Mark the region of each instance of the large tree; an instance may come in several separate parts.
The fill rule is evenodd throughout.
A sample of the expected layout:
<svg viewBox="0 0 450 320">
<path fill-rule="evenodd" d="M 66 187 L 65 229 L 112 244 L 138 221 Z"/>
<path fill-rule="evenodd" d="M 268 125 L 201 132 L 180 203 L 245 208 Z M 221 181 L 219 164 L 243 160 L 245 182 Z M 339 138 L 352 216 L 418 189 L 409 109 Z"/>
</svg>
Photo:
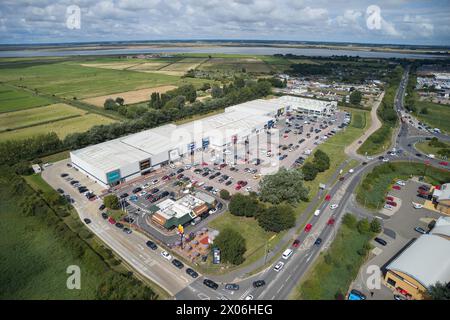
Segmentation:
<svg viewBox="0 0 450 320">
<path fill-rule="evenodd" d="M 354 90 L 350 95 L 350 103 L 354 105 L 359 105 L 361 103 L 362 97 L 362 93 L 360 91 L 356 90 Z"/>
<path fill-rule="evenodd" d="M 321 150 L 319 148 L 314 154 L 314 156 L 313 163 L 319 172 L 322 172 L 330 168 L 330 160 L 327 154 Z"/>
<path fill-rule="evenodd" d="M 232 196 L 229 205 L 229 209 L 230 213 L 237 216 L 241 216 L 252 217 L 256 216 L 261 209 L 261 206 L 256 198 L 238 193 Z"/>
<path fill-rule="evenodd" d="M 311 181 L 315 179 L 319 171 L 315 165 L 311 162 L 306 162 L 301 169 L 302 174 L 303 174 L 305 182 L 306 181 Z"/>
<path fill-rule="evenodd" d="M 437 282 L 437 283 L 429 287 L 428 293 L 431 299 L 436 300 L 450 300 L 450 282 L 444 283 Z"/>
<path fill-rule="evenodd" d="M 221 253 L 221 261 L 230 263 L 235 265 L 239 265 L 245 260 L 243 256 L 246 251 L 246 245 L 245 240 L 241 234 L 231 228 L 228 227 L 220 231 L 219 235 L 214 239 L 213 246 L 219 248 Z"/>
<path fill-rule="evenodd" d="M 284 204 L 269 207 L 261 212 L 258 217 L 258 222 L 261 227 L 267 231 L 278 232 L 291 228 L 295 226 L 295 219 L 294 212 L 291 206 Z"/>
<path fill-rule="evenodd" d="M 109 209 L 119 209 L 120 205 L 119 204 L 119 200 L 117 196 L 113 194 L 112 194 L 104 197 L 103 201 L 105 206 Z"/>
<path fill-rule="evenodd" d="M 273 204 L 278 204 L 284 201 L 293 204 L 307 200 L 308 193 L 309 189 L 304 186 L 303 179 L 303 175 L 299 170 L 282 168 L 277 173 L 270 175 L 266 175 L 260 182 L 260 198 L 262 201 L 269 202 Z"/>
</svg>

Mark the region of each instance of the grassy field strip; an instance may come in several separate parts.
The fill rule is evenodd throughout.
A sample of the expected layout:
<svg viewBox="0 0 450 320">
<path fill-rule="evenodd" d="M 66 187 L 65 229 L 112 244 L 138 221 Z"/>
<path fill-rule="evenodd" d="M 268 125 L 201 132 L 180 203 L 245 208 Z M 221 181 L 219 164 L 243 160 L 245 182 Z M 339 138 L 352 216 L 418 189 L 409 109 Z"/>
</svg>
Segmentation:
<svg viewBox="0 0 450 320">
<path fill-rule="evenodd" d="M 94 97 L 82 100 L 82 101 L 93 105 L 97 107 L 103 107 L 104 103 L 106 99 L 110 98 L 114 99 L 121 96 L 124 100 L 126 105 L 133 104 L 149 100 L 151 95 L 153 92 L 164 93 L 170 90 L 177 88 L 176 86 L 170 85 L 165 85 L 167 86 L 162 86 L 137 90 L 116 93 L 102 96 Z"/>
<path fill-rule="evenodd" d="M 54 104 L 48 106 L 0 114 L 0 131 L 17 129 L 51 122 L 84 115 L 87 112 L 65 104 Z"/>
<path fill-rule="evenodd" d="M 167 85 L 172 84 L 180 78 L 161 74 L 145 73 L 130 71 L 102 69 L 89 67 L 84 67 L 74 63 L 63 62 L 43 65 L 35 65 L 23 68 L 13 68 L 3 69 L 0 75 L 0 81 L 8 82 L 14 85 L 21 85 L 33 90 L 35 89 L 48 94 L 54 94 L 58 96 L 71 99 L 75 97 L 79 99 L 104 95 L 115 92 L 121 92 L 163 85 Z"/>
<path fill-rule="evenodd" d="M 356 228 L 350 228 L 343 224 L 340 227 L 335 239 L 328 250 L 324 253 L 322 253 L 303 279 L 302 283 L 298 286 L 291 298 L 295 299 L 316 300 L 334 300 L 338 294 L 345 295 L 349 286 L 358 273 L 360 267 L 364 262 L 367 257 L 358 253 L 369 242 L 373 235 L 369 233 L 365 234 L 359 233 Z"/>
<path fill-rule="evenodd" d="M 3 113 L 10 112 L 32 108 L 39 107 L 51 103 L 51 100 L 23 90 L 10 86 L 4 84 L 0 84 L 0 114 Z"/>
<path fill-rule="evenodd" d="M 415 103 L 419 108 L 420 111 L 426 107 L 427 113 L 418 112 L 414 115 L 420 120 L 428 124 L 434 128 L 436 127 L 441 129 L 445 133 L 450 133 L 450 105 L 439 104 L 431 102 L 425 101 L 420 101 L 418 98 Z"/>
<path fill-rule="evenodd" d="M 61 138 L 67 137 L 66 136 L 71 133 L 88 131 L 87 130 L 96 125 L 112 123 L 116 121 L 97 114 L 87 114 L 85 115 L 70 119 L 52 122 L 44 125 L 38 125 L 17 130 L 4 132 L 0 134 L 0 141 L 19 139 L 24 139 L 38 134 L 54 132 Z"/>
</svg>

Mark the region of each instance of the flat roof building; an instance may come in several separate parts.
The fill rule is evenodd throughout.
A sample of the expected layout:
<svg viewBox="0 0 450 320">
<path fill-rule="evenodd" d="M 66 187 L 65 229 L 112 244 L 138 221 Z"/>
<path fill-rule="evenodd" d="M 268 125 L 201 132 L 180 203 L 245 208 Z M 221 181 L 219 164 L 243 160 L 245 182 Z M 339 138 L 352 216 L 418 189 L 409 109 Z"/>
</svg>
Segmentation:
<svg viewBox="0 0 450 320">
<path fill-rule="evenodd" d="M 223 150 L 225 146 L 236 142 L 242 142 L 272 126 L 278 117 L 291 108 L 305 110 L 310 110 L 315 114 L 326 114 L 334 110 L 331 102 L 286 96 L 266 100 L 259 99 L 226 108 L 225 112 L 181 125 L 169 124 L 147 130 L 70 152 L 71 161 L 73 166 L 104 187 L 107 188 L 140 176 L 158 168 L 162 165 L 175 161 L 185 155 L 193 154 L 198 150 L 210 148 L 218 150 Z"/>
</svg>

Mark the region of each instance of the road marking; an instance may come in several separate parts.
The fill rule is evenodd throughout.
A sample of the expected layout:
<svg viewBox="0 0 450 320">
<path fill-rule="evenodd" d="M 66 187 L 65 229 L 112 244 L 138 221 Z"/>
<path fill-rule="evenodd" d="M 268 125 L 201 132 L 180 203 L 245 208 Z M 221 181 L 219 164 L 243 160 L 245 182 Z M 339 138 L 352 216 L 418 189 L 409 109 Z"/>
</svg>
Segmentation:
<svg viewBox="0 0 450 320">
<path fill-rule="evenodd" d="M 198 296 L 201 300 L 210 300 L 210 297 L 203 293 L 199 293 Z"/>
</svg>

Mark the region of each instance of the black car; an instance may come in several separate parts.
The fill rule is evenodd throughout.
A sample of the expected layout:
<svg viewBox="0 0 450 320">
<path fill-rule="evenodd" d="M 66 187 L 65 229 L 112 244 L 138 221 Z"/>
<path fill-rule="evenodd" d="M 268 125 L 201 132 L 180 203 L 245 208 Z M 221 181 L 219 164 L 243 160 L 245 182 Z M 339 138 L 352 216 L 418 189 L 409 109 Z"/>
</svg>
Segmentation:
<svg viewBox="0 0 450 320">
<path fill-rule="evenodd" d="M 137 193 L 143 190 L 142 189 L 141 187 L 138 187 L 132 190 L 133 193 Z"/>
<path fill-rule="evenodd" d="M 65 191 L 60 188 L 58 188 L 57 191 L 62 194 L 65 193 L 63 192 Z"/>
<path fill-rule="evenodd" d="M 155 194 L 160 191 L 159 190 L 158 188 L 153 188 L 151 191 L 152 194 Z"/>
<path fill-rule="evenodd" d="M 184 170 L 185 169 L 181 168 L 177 170 L 176 173 L 179 174 L 183 172 Z"/>
<path fill-rule="evenodd" d="M 108 215 L 104 212 L 101 213 L 102 218 L 106 220 L 108 217 Z"/>
<path fill-rule="evenodd" d="M 104 210 L 106 207 L 103 203 L 99 208 L 99 210 Z"/>
<path fill-rule="evenodd" d="M 322 239 L 321 238 L 317 238 L 315 242 L 314 243 L 314 244 L 319 246 L 322 242 Z"/>
<path fill-rule="evenodd" d="M 386 244 L 388 243 L 384 240 L 380 238 L 377 237 L 373 240 L 376 242 L 384 246 L 388 245 Z"/>
<path fill-rule="evenodd" d="M 418 157 L 422 157 L 423 156 L 419 153 L 414 154 Z"/>
<path fill-rule="evenodd" d="M 129 196 L 129 194 L 128 193 L 124 193 L 120 195 L 120 198 L 123 199 Z"/>
<path fill-rule="evenodd" d="M 149 240 L 149 241 L 146 242 L 146 245 L 153 250 L 156 250 L 158 248 L 156 244 L 153 242 Z"/>
<path fill-rule="evenodd" d="M 379 156 L 378 158 L 379 160 L 383 160 L 384 158 L 384 156 Z"/>
<path fill-rule="evenodd" d="M 163 191 L 165 192 L 162 192 L 160 196 L 162 197 L 160 198 L 168 196 L 170 193 L 167 191 Z"/>
<path fill-rule="evenodd" d="M 196 278 L 198 277 L 198 273 L 192 269 L 191 268 L 187 268 L 186 271 L 186 273 L 192 277 L 192 278 Z"/>
<path fill-rule="evenodd" d="M 236 291 L 239 290 L 239 285 L 235 284 L 226 284 L 225 287 L 226 290 Z"/>
<path fill-rule="evenodd" d="M 60 176 L 63 178 L 68 176 L 68 174 L 66 173 L 62 173 Z"/>
<path fill-rule="evenodd" d="M 184 264 L 180 261 L 176 259 L 174 259 L 171 261 L 174 266 L 180 269 L 182 269 L 184 266 Z"/>
<path fill-rule="evenodd" d="M 212 289 L 217 290 L 219 286 L 218 284 L 213 281 L 209 279 L 204 279 L 203 284 L 207 286 Z"/>
<path fill-rule="evenodd" d="M 233 181 L 229 180 L 225 183 L 226 186 L 227 184 L 227 186 L 232 184 L 232 182 Z"/>
<path fill-rule="evenodd" d="M 91 220 L 87 218 L 85 218 L 83 219 L 86 224 L 90 224 L 91 222 Z"/>
<path fill-rule="evenodd" d="M 118 228 L 121 229 L 125 228 L 124 227 L 124 225 L 122 223 L 118 222 L 114 225 Z"/>
<path fill-rule="evenodd" d="M 253 287 L 256 288 L 264 286 L 266 284 L 264 280 L 258 280 L 253 282 Z"/>
<path fill-rule="evenodd" d="M 223 205 L 223 203 L 219 202 L 217 205 L 217 209 L 219 210 L 222 209 Z"/>
<path fill-rule="evenodd" d="M 210 172 L 206 171 L 201 175 L 204 177 L 208 176 L 210 174 L 208 173 Z"/>
<path fill-rule="evenodd" d="M 214 188 L 211 186 L 209 186 L 204 189 L 207 191 L 212 191 Z"/>
<path fill-rule="evenodd" d="M 76 185 L 74 184 L 79 183 L 79 181 L 75 180 L 74 180 L 70 181 L 71 186 L 72 185 Z"/>
<path fill-rule="evenodd" d="M 362 165 L 367 165 L 367 162 L 362 162 Z"/>
</svg>

